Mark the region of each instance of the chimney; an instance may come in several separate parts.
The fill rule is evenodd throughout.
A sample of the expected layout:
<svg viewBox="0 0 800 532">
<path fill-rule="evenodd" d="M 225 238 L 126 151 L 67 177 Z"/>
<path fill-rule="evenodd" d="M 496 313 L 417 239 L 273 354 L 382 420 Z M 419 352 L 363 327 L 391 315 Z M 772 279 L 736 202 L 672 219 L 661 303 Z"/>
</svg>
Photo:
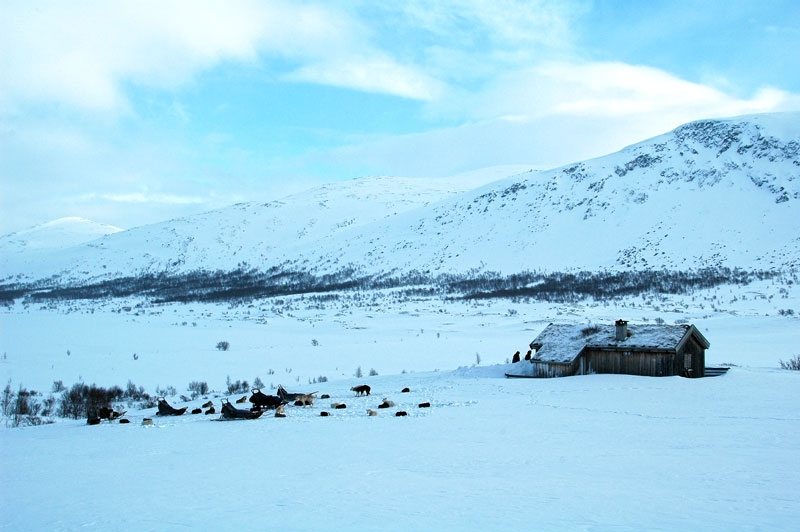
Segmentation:
<svg viewBox="0 0 800 532">
<path fill-rule="evenodd" d="M 627 326 L 628 322 L 625 320 L 620 319 L 615 322 L 615 341 L 625 341 L 628 336 Z"/>
</svg>

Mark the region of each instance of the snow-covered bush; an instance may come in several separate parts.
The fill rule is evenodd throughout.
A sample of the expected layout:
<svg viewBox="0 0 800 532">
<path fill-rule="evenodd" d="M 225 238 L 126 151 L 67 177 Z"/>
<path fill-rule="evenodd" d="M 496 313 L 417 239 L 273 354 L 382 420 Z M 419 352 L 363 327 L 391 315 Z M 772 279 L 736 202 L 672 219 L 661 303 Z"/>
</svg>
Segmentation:
<svg viewBox="0 0 800 532">
<path fill-rule="evenodd" d="M 800 371 L 800 355 L 796 355 L 787 361 L 779 360 L 781 369 L 794 370 Z"/>
<path fill-rule="evenodd" d="M 228 341 L 219 341 L 216 345 L 217 350 L 226 351 L 229 349 L 230 345 Z"/>
</svg>

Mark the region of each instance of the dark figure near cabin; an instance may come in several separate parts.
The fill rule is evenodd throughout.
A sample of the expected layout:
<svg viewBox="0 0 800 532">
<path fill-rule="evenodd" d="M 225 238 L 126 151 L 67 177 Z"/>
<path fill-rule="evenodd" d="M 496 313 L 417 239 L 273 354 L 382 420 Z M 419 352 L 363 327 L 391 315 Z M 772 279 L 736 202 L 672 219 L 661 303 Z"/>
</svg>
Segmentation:
<svg viewBox="0 0 800 532">
<path fill-rule="evenodd" d="M 529 361 L 531 361 L 532 350 L 528 350 L 524 358 L 524 360 Z"/>
<path fill-rule="evenodd" d="M 518 351 L 513 355 L 512 359 L 512 363 L 516 363 L 520 362 L 520 351 Z"/>
</svg>

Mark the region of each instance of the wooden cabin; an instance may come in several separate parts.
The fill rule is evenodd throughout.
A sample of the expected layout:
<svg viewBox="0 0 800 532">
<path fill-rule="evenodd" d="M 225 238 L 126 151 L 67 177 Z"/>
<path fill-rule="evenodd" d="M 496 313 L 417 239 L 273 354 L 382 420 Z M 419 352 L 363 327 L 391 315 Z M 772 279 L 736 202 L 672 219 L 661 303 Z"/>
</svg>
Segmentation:
<svg viewBox="0 0 800 532">
<path fill-rule="evenodd" d="M 612 325 L 549 324 L 529 345 L 535 351 L 531 359 L 530 377 L 558 377 L 599 373 L 609 373 L 648 376 L 681 376 L 697 378 L 704 376 L 705 360 L 705 350 L 711 345 L 694 325 L 672 325 L 638 324 L 629 326 L 626 320 L 618 320 Z"/>
</svg>

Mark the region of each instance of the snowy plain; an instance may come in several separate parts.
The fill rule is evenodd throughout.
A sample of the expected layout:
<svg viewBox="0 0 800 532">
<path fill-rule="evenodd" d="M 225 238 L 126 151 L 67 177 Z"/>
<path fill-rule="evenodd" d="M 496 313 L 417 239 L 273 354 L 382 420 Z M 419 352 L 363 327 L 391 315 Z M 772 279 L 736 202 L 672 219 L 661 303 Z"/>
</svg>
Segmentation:
<svg viewBox="0 0 800 532">
<path fill-rule="evenodd" d="M 52 424 L 0 429 L 0 529 L 10 530 L 582 530 L 796 530 L 800 517 L 800 372 L 779 369 L 779 362 L 800 355 L 800 283 L 798 279 L 798 114 L 693 123 L 603 158 L 542 172 L 519 168 L 462 176 L 450 181 L 367 178 L 326 186 L 270 203 L 250 203 L 125 231 L 72 218 L 0 238 L 0 270 L 6 283 L 54 279 L 89 282 L 129 275 L 278 267 L 323 273 L 356 266 L 377 276 L 394 270 L 467 274 L 471 271 L 673 270 L 727 267 L 780 272 L 743 285 L 729 284 L 672 295 L 653 292 L 596 301 L 585 295 L 563 304 L 512 299 L 468 300 L 416 296 L 393 289 L 279 297 L 210 304 L 154 303 L 138 297 L 60 301 L 23 296 L 0 308 L 0 384 L 50 394 L 55 381 L 125 387 L 129 381 L 153 394 L 174 387 L 166 399 L 176 407 L 194 408 L 211 399 L 219 410 L 227 381 L 262 379 L 264 387 L 331 395 L 310 407 L 287 407 L 288 418 L 219 422 L 217 414 L 154 418 L 156 409 L 120 404 L 131 424 L 85 422 L 55 417 Z M 555 379 L 505 379 L 513 352 L 522 351 L 549 323 L 608 324 L 621 317 L 635 323 L 693 323 L 711 343 L 705 363 L 731 367 L 725 376 L 701 379 L 592 375 Z M 209 394 L 184 401 L 191 381 L 207 381 Z M 373 395 L 357 398 L 349 388 L 366 382 Z M 398 405 L 368 416 L 385 397 Z M 215 349 L 220 340 L 231 343 L 228 352 Z M 332 410 L 331 402 L 346 402 L 346 410 Z"/>
<path fill-rule="evenodd" d="M 737 301 L 738 311 L 713 312 L 683 300 L 680 313 L 655 310 L 632 298 L 615 306 L 425 300 L 382 306 L 303 308 L 299 305 L 282 311 L 198 305 L 168 305 L 121 312 L 117 302 L 98 308 L 14 308 L 1 313 L 1 379 L 46 391 L 55 379 L 124 386 L 128 379 L 149 389 L 174 385 L 181 395 L 191 380 L 207 380 L 212 390 L 224 390 L 225 380 L 260 377 L 267 386 L 281 384 L 291 391 L 316 391 L 332 395 L 310 407 L 289 407 L 285 420 L 266 415 L 255 421 L 216 422 L 216 416 L 155 417 L 155 427 L 140 426 L 156 409 L 128 410 L 129 425 L 62 420 L 46 426 L 0 429 L 0 465 L 4 478 L 0 508 L 0 526 L 8 530 L 232 530 L 244 527 L 268 530 L 520 530 L 543 529 L 599 530 L 686 529 L 721 530 L 794 529 L 800 515 L 797 468 L 800 458 L 800 373 L 777 369 L 778 361 L 794 355 L 800 342 L 800 320 L 767 312 L 767 300 Z M 604 322 L 624 315 L 632 320 L 689 320 L 711 340 L 707 364 L 737 364 L 723 377 L 696 379 L 595 375 L 558 379 L 505 379 L 506 360 L 552 321 Z M 367 413 L 385 397 L 398 405 L 368 418 Z M 370 397 L 355 397 L 349 388 L 364 382 L 374 388 Z M 168 398 L 174 406 L 198 407 L 204 398 L 185 403 L 177 396 Z M 213 349 L 222 338 L 231 342 L 229 352 Z M 331 410 L 333 400 L 346 402 L 347 410 Z M 210 393 L 218 409 L 224 393 Z M 308 383 L 323 374 L 328 382 Z M 365 377 L 352 376 L 360 365 Z M 402 408 L 409 417 L 393 417 Z M 431 409 L 416 408 L 427 400 Z"/>
</svg>

